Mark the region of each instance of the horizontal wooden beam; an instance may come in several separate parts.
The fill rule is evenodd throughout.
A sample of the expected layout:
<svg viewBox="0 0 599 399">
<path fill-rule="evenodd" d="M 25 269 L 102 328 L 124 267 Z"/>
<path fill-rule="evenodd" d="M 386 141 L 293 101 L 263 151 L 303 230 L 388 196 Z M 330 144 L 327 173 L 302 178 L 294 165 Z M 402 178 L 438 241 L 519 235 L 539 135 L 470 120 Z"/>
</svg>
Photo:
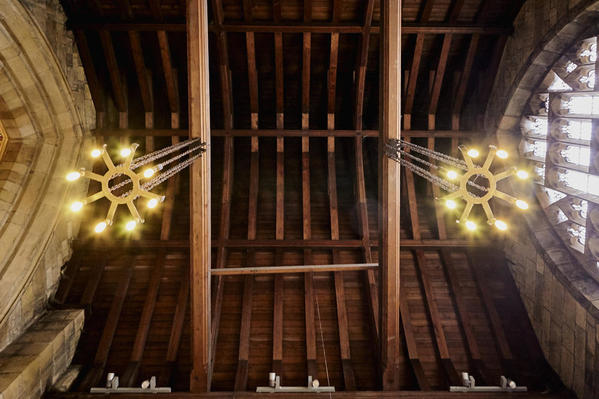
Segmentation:
<svg viewBox="0 0 599 399">
<path fill-rule="evenodd" d="M 363 263 L 361 264 L 339 264 L 317 265 L 306 265 L 284 266 L 251 267 L 235 268 L 223 268 L 211 269 L 211 275 L 244 275 L 267 274 L 301 273 L 316 272 L 325 272 L 348 271 L 365 270 L 378 268 L 378 263 Z"/>
<path fill-rule="evenodd" d="M 300 239 L 296 240 L 235 240 L 230 239 L 219 243 L 218 239 L 212 241 L 212 247 L 218 248 L 220 243 L 223 247 L 230 248 L 259 248 L 266 249 L 283 248 L 296 249 L 309 248 L 363 248 L 364 244 L 364 240 L 304 240 Z M 136 240 L 124 241 L 112 240 L 110 241 L 102 241 L 88 242 L 80 241 L 76 244 L 76 248 L 99 249 L 117 248 L 128 249 L 161 248 L 175 248 L 185 249 L 189 248 L 189 240 Z M 406 249 L 421 248 L 478 248 L 487 246 L 490 242 L 466 240 L 452 239 L 445 240 L 425 239 L 423 240 L 401 240 L 401 247 Z M 378 240 L 371 240 L 367 243 L 370 247 L 374 247 L 378 246 Z"/>
<path fill-rule="evenodd" d="M 211 129 L 211 135 L 215 137 L 251 137 L 255 136 L 262 137 L 378 137 L 379 130 L 306 130 L 284 129 L 260 129 L 256 130 L 246 129 L 234 129 L 230 130 L 218 129 Z M 154 136 L 162 136 L 166 137 L 177 136 L 188 136 L 188 129 L 94 129 L 93 134 L 98 137 L 117 136 L 137 136 L 141 137 Z M 460 130 L 411 130 L 402 132 L 402 137 L 412 137 L 416 138 L 421 137 L 449 138 L 458 137 L 472 137 L 481 136 L 483 132 Z"/>
<path fill-rule="evenodd" d="M 339 24 L 261 24 L 242 23 L 238 24 L 209 25 L 210 32 L 268 32 L 273 33 L 277 32 L 286 33 L 331 33 L 362 34 L 364 30 L 363 25 Z M 402 34 L 470 34 L 493 35 L 509 35 L 514 29 L 510 26 L 497 26 L 462 24 L 402 24 Z M 154 31 L 183 32 L 187 29 L 185 23 L 145 23 L 101 22 L 78 22 L 72 21 L 67 24 L 69 29 L 88 30 L 121 31 Z M 380 30 L 378 26 L 372 26 L 368 29 L 370 34 L 378 34 Z"/>
</svg>

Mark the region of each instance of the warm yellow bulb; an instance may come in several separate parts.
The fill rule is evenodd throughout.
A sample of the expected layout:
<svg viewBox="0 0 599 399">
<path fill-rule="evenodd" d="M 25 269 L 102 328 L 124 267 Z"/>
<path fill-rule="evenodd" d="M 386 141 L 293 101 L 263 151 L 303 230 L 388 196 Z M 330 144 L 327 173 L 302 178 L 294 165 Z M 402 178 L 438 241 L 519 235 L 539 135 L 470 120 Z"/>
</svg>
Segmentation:
<svg viewBox="0 0 599 399">
<path fill-rule="evenodd" d="M 123 157 L 128 157 L 131 153 L 131 149 L 129 148 L 123 148 L 122 150 L 121 148 L 120 155 Z"/>
<path fill-rule="evenodd" d="M 133 220 L 132 220 L 128 222 L 127 223 L 125 227 L 127 231 L 133 231 L 135 229 L 137 222 Z"/>
<path fill-rule="evenodd" d="M 529 177 L 529 173 L 527 171 L 523 170 L 518 170 L 516 173 L 517 177 L 520 179 L 524 180 L 528 178 Z"/>
<path fill-rule="evenodd" d="M 529 208 L 529 206 L 527 202 L 522 200 L 516 200 L 515 204 L 516 204 L 517 207 L 523 210 L 525 210 Z"/>
<path fill-rule="evenodd" d="M 152 199 L 150 199 L 147 204 L 147 207 L 151 209 L 155 208 L 158 204 L 158 200 L 154 198 Z"/>
<path fill-rule="evenodd" d="M 479 151 L 473 148 L 474 149 L 470 149 L 467 153 L 471 158 L 477 158 L 479 155 Z"/>
<path fill-rule="evenodd" d="M 104 231 L 106 229 L 107 225 L 107 224 L 104 220 L 96 225 L 94 229 L 96 233 L 100 233 Z"/>
<path fill-rule="evenodd" d="M 69 181 L 74 181 L 80 178 L 81 177 L 81 173 L 76 171 L 71 171 L 73 172 L 69 172 L 66 176 L 66 179 Z"/>
<path fill-rule="evenodd" d="M 153 168 L 149 168 L 145 170 L 143 174 L 145 178 L 150 178 L 154 175 L 155 171 Z"/>
<path fill-rule="evenodd" d="M 504 159 L 508 158 L 508 152 L 504 150 L 498 150 L 496 153 L 496 154 L 499 158 Z"/>
<path fill-rule="evenodd" d="M 477 224 L 472 221 L 468 220 L 465 225 L 468 230 L 471 231 L 475 231 L 477 228 Z"/>
<path fill-rule="evenodd" d="M 457 205 L 455 201 L 451 200 L 447 200 L 445 203 L 445 204 L 447 208 L 452 210 L 456 208 Z"/>
<path fill-rule="evenodd" d="M 458 173 L 457 172 L 453 170 L 449 170 L 447 173 L 447 175 L 448 179 L 453 180 L 454 180 L 458 177 Z"/>
<path fill-rule="evenodd" d="M 96 148 L 91 151 L 91 154 L 90 154 L 92 158 L 97 158 L 101 156 L 102 152 L 101 150 Z"/>
<path fill-rule="evenodd" d="M 71 205 L 70 207 L 71 211 L 76 212 L 80 211 L 84 205 L 83 202 L 79 201 L 74 201 Z"/>
<path fill-rule="evenodd" d="M 506 231 L 508 226 L 507 225 L 505 222 L 500 220 L 496 220 L 495 222 L 495 226 L 498 230 L 502 231 Z"/>
</svg>

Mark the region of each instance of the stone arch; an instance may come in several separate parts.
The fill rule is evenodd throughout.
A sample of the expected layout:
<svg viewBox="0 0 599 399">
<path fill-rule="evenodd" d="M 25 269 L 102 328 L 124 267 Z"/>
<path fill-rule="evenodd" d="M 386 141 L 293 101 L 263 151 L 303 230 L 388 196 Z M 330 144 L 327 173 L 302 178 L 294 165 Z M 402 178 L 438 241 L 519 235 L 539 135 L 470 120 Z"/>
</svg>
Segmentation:
<svg viewBox="0 0 599 399">
<path fill-rule="evenodd" d="M 76 105 L 68 82 L 50 45 L 35 19 L 20 1 L 13 0 L 4 2 L 0 10 L 0 121 L 8 137 L 6 152 L 0 161 L 0 350 L 9 343 L 43 310 L 46 300 L 59 279 L 61 266 L 70 255 L 70 239 L 77 231 L 77 221 L 64 215 L 64 205 L 68 191 L 64 176 L 78 161 L 87 128 Z M 81 185 L 73 190 L 82 190 Z"/>
<path fill-rule="evenodd" d="M 570 251 L 555 231 L 544 212 L 538 206 L 525 216 L 526 223 L 511 234 L 507 240 L 505 252 L 513 275 L 542 349 L 546 358 L 568 388 L 572 389 L 580 397 L 594 397 L 596 390 L 584 377 L 599 372 L 596 368 L 598 353 L 593 350 L 599 343 L 596 326 L 599 321 L 599 282 L 596 265 L 587 258 Z M 528 0 L 523 6 L 514 23 L 514 33 L 507 41 L 485 117 L 486 131 L 494 135 L 501 146 L 517 154 L 521 138 L 520 123 L 527 104 L 554 64 L 565 52 L 588 33 L 589 28 L 599 26 L 599 0 L 565 0 L 561 2 L 543 2 Z M 512 187 L 522 195 L 531 194 L 527 189 Z"/>
</svg>

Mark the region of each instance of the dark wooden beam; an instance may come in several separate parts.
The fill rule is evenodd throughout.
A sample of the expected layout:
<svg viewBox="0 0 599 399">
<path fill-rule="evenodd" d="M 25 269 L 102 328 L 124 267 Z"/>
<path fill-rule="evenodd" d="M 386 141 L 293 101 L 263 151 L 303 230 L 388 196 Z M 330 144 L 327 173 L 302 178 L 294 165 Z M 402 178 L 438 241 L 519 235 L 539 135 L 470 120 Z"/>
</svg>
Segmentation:
<svg viewBox="0 0 599 399">
<path fill-rule="evenodd" d="M 191 339 L 192 369 L 190 379 L 190 392 L 206 392 L 210 390 L 209 369 L 210 365 L 211 323 L 210 286 L 209 271 L 211 267 L 210 184 L 210 129 L 208 59 L 208 8 L 206 2 L 198 0 L 188 0 L 187 5 L 188 86 L 190 138 L 197 138 L 206 143 L 206 153 L 190 166 L 190 253 L 191 309 Z"/>
<path fill-rule="evenodd" d="M 113 298 L 106 322 L 99 342 L 97 348 L 92 367 L 88 372 L 80 384 L 79 389 L 86 391 L 98 384 L 104 375 L 104 371 L 114 336 L 116 332 L 122 309 L 133 273 L 133 265 L 135 258 L 130 258 L 126 265 L 122 271 L 117 289 Z"/>
<path fill-rule="evenodd" d="M 411 117 L 416 91 L 417 82 L 420 69 L 420 63 L 422 55 L 424 40 L 424 33 L 419 33 L 416 38 L 414 50 L 405 94 L 404 113 L 403 117 L 405 130 L 411 130 Z"/>
<path fill-rule="evenodd" d="M 184 327 L 185 317 L 189 300 L 190 282 L 188 276 L 187 267 L 184 267 L 182 272 L 180 281 L 181 281 L 176 303 L 175 312 L 172 321 L 166 356 L 166 362 L 159 379 L 160 386 L 171 386 L 171 376 L 176 363 Z"/>
<path fill-rule="evenodd" d="M 451 257 L 450 252 L 446 249 L 441 249 L 440 254 L 441 260 L 446 274 L 450 292 L 455 302 L 455 308 L 457 313 L 461 328 L 464 334 L 469 358 L 469 363 L 477 380 L 487 384 L 491 383 L 489 376 L 482 361 L 480 350 L 467 310 L 466 296 L 460 282 L 459 274 Z"/>
<path fill-rule="evenodd" d="M 499 313 L 490 289 L 487 283 L 488 279 L 481 270 L 479 265 L 486 261 L 484 256 L 476 251 L 468 251 L 467 256 L 468 264 L 476 283 L 478 292 L 490 322 L 492 331 L 495 338 L 499 354 L 503 362 L 510 363 L 513 359 L 513 355 L 508 341 L 505 332 Z"/>
<path fill-rule="evenodd" d="M 333 129 L 325 130 L 298 130 L 278 128 L 276 129 L 260 129 L 256 130 L 246 129 L 212 129 L 211 135 L 217 137 L 249 137 L 253 136 L 266 137 L 378 137 L 379 130 L 365 130 L 361 131 L 351 130 L 337 130 Z M 137 136 L 141 137 L 150 136 L 188 136 L 188 129 L 109 129 L 101 128 L 93 130 L 94 135 L 98 137 L 119 136 Z M 475 137 L 483 133 L 476 131 L 435 130 L 411 130 L 402 132 L 402 137 L 406 138 L 427 137 L 443 138 L 462 137 Z"/>
<path fill-rule="evenodd" d="M 99 33 L 104 54 L 109 74 L 113 92 L 115 105 L 120 114 L 127 113 L 127 103 L 126 92 L 122 76 L 117 62 L 110 32 L 102 29 Z M 123 116 L 119 115 L 119 120 Z M 123 124 L 119 123 L 119 127 Z"/>
<path fill-rule="evenodd" d="M 411 225 L 412 237 L 415 241 L 421 240 L 420 225 L 418 212 L 417 199 L 414 181 L 414 177 L 413 172 L 407 169 L 404 169 L 405 187 L 407 192 L 409 213 Z"/>
<path fill-rule="evenodd" d="M 401 293 L 400 307 L 401 317 L 401 323 L 406 343 L 406 347 L 408 352 L 408 356 L 412 370 L 419 388 L 423 391 L 430 391 L 431 387 L 425 374 L 420 360 L 415 335 L 413 329 L 409 307 L 407 301 L 407 295 L 405 294 L 405 290 L 402 286 Z"/>
<path fill-rule="evenodd" d="M 157 299 L 159 288 L 165 265 L 165 253 L 162 251 L 157 254 L 153 268 L 151 272 L 145 300 L 132 349 L 128 364 L 121 378 L 121 382 L 123 386 L 130 387 L 135 386 L 139 370 L 140 363 L 142 359 L 149 332 L 153 314 Z"/>
<path fill-rule="evenodd" d="M 445 214 L 444 210 L 440 201 L 434 201 L 435 214 L 438 236 L 439 240 L 447 240 L 447 234 L 445 220 Z M 428 186 L 432 186 L 432 193 L 434 198 L 440 198 L 441 196 L 440 188 L 436 185 L 431 184 Z M 427 148 L 431 150 L 435 149 L 435 137 L 429 137 L 427 141 Z"/>
<path fill-rule="evenodd" d="M 80 301 L 80 305 L 85 308 L 89 308 L 92 304 L 103 273 L 106 262 L 106 260 L 102 260 L 95 264 L 89 274 L 87 278 L 86 277 L 87 282 L 85 287 Z"/>
<path fill-rule="evenodd" d="M 67 264 L 64 273 L 62 273 L 60 284 L 54 296 L 54 302 L 58 304 L 64 304 L 68 297 L 76 278 L 78 272 L 83 261 L 83 259 L 73 257 Z"/>
<path fill-rule="evenodd" d="M 361 138 L 355 138 L 356 187 L 358 216 L 360 232 L 362 237 L 363 245 L 364 261 L 367 263 L 373 263 L 373 258 L 370 244 L 370 229 L 368 219 L 368 208 L 365 181 L 363 151 L 363 144 Z M 370 320 L 372 341 L 374 345 L 374 354 L 378 353 L 379 344 L 378 340 L 379 334 L 379 295 L 374 270 L 367 270 L 364 274 L 365 286 L 368 299 L 368 305 Z"/>
<path fill-rule="evenodd" d="M 381 202 L 379 216 L 379 261 L 381 265 L 379 281 L 381 291 L 380 314 L 380 366 L 383 390 L 398 390 L 400 374 L 400 329 L 399 325 L 400 283 L 399 267 L 400 263 L 400 165 L 387 157 L 381 156 L 379 162 L 379 201 Z M 401 102 L 400 98 L 401 86 L 401 32 L 401 7 L 399 2 L 381 2 L 383 30 L 381 40 L 380 116 L 381 128 L 379 143 L 379 154 L 383 154 L 384 143 L 391 139 L 400 139 Z"/>
<path fill-rule="evenodd" d="M 453 37 L 453 34 L 446 34 L 443 39 L 441 50 L 437 67 L 434 77 L 434 81 L 429 104 L 428 115 L 428 129 L 434 130 L 436 126 L 436 114 L 440 95 L 442 87 L 449 54 Z"/>
<path fill-rule="evenodd" d="M 416 269 L 421 281 L 421 286 L 424 293 L 425 303 L 429 319 L 432 325 L 436 346 L 441 362 L 448 386 L 455 385 L 459 385 L 460 380 L 450 355 L 447 343 L 440 312 L 435 300 L 431 281 L 427 271 L 425 255 L 423 250 L 415 250 L 415 261 Z"/>
<path fill-rule="evenodd" d="M 84 68 L 85 75 L 87 80 L 94 105 L 96 109 L 96 112 L 100 114 L 101 119 L 103 119 L 103 114 L 105 110 L 104 97 L 102 87 L 99 81 L 88 44 L 86 35 L 83 30 L 74 30 L 74 34 L 82 64 Z"/>
<path fill-rule="evenodd" d="M 159 48 L 167 92 L 167 97 L 171 115 L 171 127 L 174 129 L 179 129 L 180 125 L 179 117 L 180 111 L 177 78 L 176 72 L 172 65 L 170 47 L 166 30 L 159 30 L 157 33 Z"/>
<path fill-rule="evenodd" d="M 354 127 L 359 131 L 362 130 L 362 123 L 364 95 L 365 82 L 367 67 L 368 53 L 370 37 L 370 29 L 374 7 L 374 0 L 368 0 L 364 12 L 364 22 L 363 31 L 360 40 L 360 51 L 358 57 L 358 62 L 356 68 L 355 101 Z"/>
<path fill-rule="evenodd" d="M 471 39 L 468 51 L 465 59 L 460 81 L 454 101 L 452 112 L 452 130 L 460 130 L 460 125 L 461 113 L 469 81 L 470 81 L 471 73 L 478 47 L 480 36 L 479 34 L 474 34 Z"/>
</svg>

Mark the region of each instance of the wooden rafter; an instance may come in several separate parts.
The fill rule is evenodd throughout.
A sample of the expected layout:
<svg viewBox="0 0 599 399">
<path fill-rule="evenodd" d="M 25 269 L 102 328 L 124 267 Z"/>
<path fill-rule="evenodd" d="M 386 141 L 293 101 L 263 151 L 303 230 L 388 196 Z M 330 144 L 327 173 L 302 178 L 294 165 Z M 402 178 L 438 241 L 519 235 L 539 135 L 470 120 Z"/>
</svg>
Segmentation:
<svg viewBox="0 0 599 399">
<path fill-rule="evenodd" d="M 367 65 L 370 36 L 370 29 L 374 7 L 374 0 L 367 0 L 364 16 L 364 25 L 360 40 L 360 49 L 356 70 L 355 99 L 355 104 L 354 125 L 357 131 L 362 129 L 364 93 Z"/>
<path fill-rule="evenodd" d="M 211 266 L 210 185 L 210 130 L 208 60 L 208 8 L 205 2 L 198 0 L 188 0 L 187 5 L 188 85 L 190 138 L 197 138 L 206 143 L 206 151 L 200 159 L 190 166 L 190 245 L 191 317 L 192 332 L 191 336 L 192 368 L 190 379 L 190 390 L 197 393 L 209 391 L 210 387 L 209 373 L 211 333 L 210 279 L 208 273 Z"/>
<path fill-rule="evenodd" d="M 188 272 L 187 268 L 183 268 L 181 275 L 181 280 L 174 315 L 171 323 L 171 327 L 166 356 L 166 363 L 160 375 L 160 385 L 170 385 L 172 372 L 177 359 L 183 331 L 187 307 L 189 300 L 190 282 L 188 277 Z"/>
<path fill-rule="evenodd" d="M 459 378 L 456 370 L 450 355 L 439 309 L 435 300 L 431 281 L 427 271 L 425 255 L 423 250 L 416 250 L 415 253 L 416 268 L 420 277 L 422 289 L 424 293 L 425 303 L 429 318 L 432 325 L 436 346 L 441 362 L 448 386 L 459 384 Z"/>
<path fill-rule="evenodd" d="M 89 390 L 91 387 L 96 386 L 104 375 L 104 371 L 114 336 L 116 332 L 122 309 L 133 273 L 133 266 L 131 261 L 135 260 L 130 258 L 124 267 L 121 274 L 118 287 L 113 298 L 106 322 L 101 336 L 93 362 L 93 366 L 88 372 L 81 383 L 79 388 L 82 390 Z"/>
<path fill-rule="evenodd" d="M 459 130 L 460 126 L 460 117 L 471 73 L 478 47 L 480 36 L 479 34 L 474 34 L 471 38 L 467 54 L 465 59 L 460 81 L 453 104 L 452 115 L 452 130 Z"/>
<path fill-rule="evenodd" d="M 411 316 L 404 288 L 402 286 L 401 291 L 400 301 L 401 323 L 408 353 L 408 356 L 413 373 L 420 390 L 427 391 L 431 390 L 430 384 L 424 372 L 420 359 L 415 336 L 412 326 Z"/>
<path fill-rule="evenodd" d="M 379 218 L 380 240 L 379 256 L 381 267 L 379 279 L 381 292 L 380 341 L 380 357 L 382 384 L 384 390 L 399 390 L 399 372 L 400 335 L 399 320 L 400 290 L 399 257 L 400 239 L 399 223 L 400 211 L 400 167 L 396 162 L 386 157 L 380 157 L 379 196 L 381 203 Z M 383 29 L 381 40 L 381 50 L 382 54 L 380 91 L 381 95 L 381 134 L 379 140 L 379 153 L 383 154 L 383 145 L 388 139 L 400 139 L 400 124 L 401 112 L 400 105 L 401 75 L 399 70 L 401 55 L 400 29 L 401 25 L 401 8 L 398 2 L 381 2 Z"/>
<path fill-rule="evenodd" d="M 474 330 L 467 312 L 466 298 L 462 288 L 459 282 L 459 274 L 455 268 L 455 265 L 448 250 L 444 249 L 440 251 L 441 261 L 447 276 L 448 283 L 451 294 L 455 302 L 455 307 L 466 342 L 469 361 L 476 378 L 484 383 L 491 383 L 482 361 L 481 355 L 478 343 L 476 339 Z"/>
<path fill-rule="evenodd" d="M 157 300 L 159 288 L 165 265 L 165 256 L 164 252 L 160 252 L 156 257 L 154 263 L 151 273 L 145 300 L 143 307 L 135 338 L 133 344 L 127 367 L 121 378 L 122 384 L 129 387 L 136 385 L 136 382 L 139 370 L 140 363 L 142 359 L 148 336 L 154 310 Z"/>
<path fill-rule="evenodd" d="M 123 116 L 121 115 L 127 113 L 127 98 L 124 79 L 119 68 L 116 57 L 110 32 L 102 29 L 99 33 L 109 74 L 113 92 L 115 105 L 120 114 L 119 119 L 119 127 L 126 128 L 127 124 L 122 121 Z"/>
<path fill-rule="evenodd" d="M 166 85 L 168 102 L 171 113 L 171 127 L 174 129 L 178 129 L 180 125 L 179 116 L 179 102 L 177 78 L 176 72 L 172 65 L 170 47 L 166 30 L 158 30 L 157 34 L 160 51 L 161 59 L 164 75 Z"/>
</svg>

